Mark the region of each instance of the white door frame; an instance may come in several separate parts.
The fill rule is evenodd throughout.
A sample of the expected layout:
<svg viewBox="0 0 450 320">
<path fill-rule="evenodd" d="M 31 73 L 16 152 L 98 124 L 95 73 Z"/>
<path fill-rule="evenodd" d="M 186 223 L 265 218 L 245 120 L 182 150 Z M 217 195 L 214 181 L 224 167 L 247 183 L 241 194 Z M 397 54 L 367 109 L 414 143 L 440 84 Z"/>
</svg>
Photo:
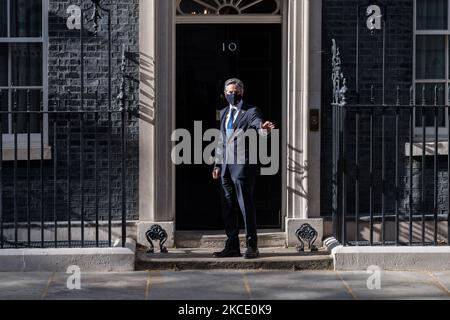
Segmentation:
<svg viewBox="0 0 450 320">
<path fill-rule="evenodd" d="M 138 231 L 138 240 L 148 225 L 156 222 L 166 227 L 169 234 L 173 234 L 175 217 L 175 169 L 171 159 L 172 144 L 170 138 L 175 126 L 176 102 L 175 73 L 176 23 L 215 23 L 241 23 L 243 18 L 248 23 L 281 23 L 283 32 L 282 101 L 283 108 L 282 161 L 282 217 L 296 225 L 301 220 L 320 216 L 320 132 L 309 132 L 309 109 L 321 109 L 321 11 L 322 5 L 321 0 L 283 0 L 282 17 L 255 16 L 249 17 L 224 16 L 202 17 L 176 16 L 176 0 L 140 0 L 140 58 L 141 62 L 140 101 L 141 114 L 140 127 L 140 191 L 139 219 L 142 226 Z M 290 228 L 287 224 L 282 227 L 290 235 Z M 168 246 L 174 240 L 169 239 Z"/>
<path fill-rule="evenodd" d="M 172 67 L 174 71 L 174 79 L 176 79 L 176 25 L 189 24 L 276 24 L 280 24 L 282 32 L 282 62 L 281 70 L 282 72 L 282 120 L 284 124 L 287 123 L 287 42 L 288 38 L 287 33 L 287 4 L 282 0 L 279 15 L 213 15 L 196 16 L 176 15 L 172 16 L 174 28 L 173 33 L 173 52 L 174 58 L 172 59 L 173 63 Z M 281 199 L 281 218 L 279 230 L 284 230 L 284 223 L 286 216 L 286 192 L 283 186 L 286 185 L 286 157 L 286 141 L 287 127 L 283 125 L 281 135 L 281 152 L 282 156 L 280 168 L 282 179 L 281 186 L 282 190 Z M 176 204 L 175 183 L 174 181 L 173 196 L 173 205 L 176 211 Z M 176 97 L 176 81 L 173 82 L 174 90 L 174 97 Z M 176 115 L 176 98 L 174 98 L 174 115 Z M 174 169 L 173 174 L 175 178 L 176 173 Z M 176 220 L 176 212 L 174 218 Z"/>
</svg>

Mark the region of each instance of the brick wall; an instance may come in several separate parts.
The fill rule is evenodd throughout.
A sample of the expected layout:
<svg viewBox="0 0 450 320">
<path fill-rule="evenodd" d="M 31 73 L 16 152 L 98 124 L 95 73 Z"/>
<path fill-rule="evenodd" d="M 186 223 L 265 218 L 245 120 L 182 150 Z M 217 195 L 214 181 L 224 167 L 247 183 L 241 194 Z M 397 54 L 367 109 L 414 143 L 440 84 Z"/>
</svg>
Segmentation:
<svg viewBox="0 0 450 320">
<path fill-rule="evenodd" d="M 92 115 L 86 117 L 83 127 L 83 147 L 80 143 L 81 132 L 79 115 L 71 115 L 71 129 L 68 128 L 68 116 L 60 115 L 55 123 L 52 116 L 49 120 L 49 139 L 53 154 L 51 160 L 46 160 L 43 167 L 44 199 L 44 217 L 49 221 L 53 220 L 54 164 L 57 156 L 56 208 L 59 220 L 66 220 L 68 213 L 68 173 L 71 181 L 71 215 L 73 220 L 80 220 L 81 201 L 80 176 L 84 175 L 84 213 L 87 221 L 94 219 L 96 211 L 95 182 L 97 180 L 99 215 L 101 220 L 107 219 L 109 205 L 107 188 L 111 187 L 112 209 L 113 217 L 118 218 L 121 214 L 122 185 L 121 176 L 122 171 L 121 152 L 121 121 L 120 114 L 112 114 L 111 180 L 109 185 L 107 172 L 108 164 L 108 119 L 106 113 L 99 116 L 98 122 Z M 81 110 L 80 101 L 80 43 L 79 30 L 68 30 L 66 26 L 68 6 L 80 2 L 68 0 L 49 0 L 48 94 L 49 100 L 49 110 Z M 102 1 L 104 6 L 111 9 L 112 35 L 112 110 L 119 110 L 116 98 L 119 92 L 121 59 L 124 44 L 127 52 L 126 66 L 127 104 L 131 107 L 138 105 L 139 70 L 138 66 L 139 38 L 139 15 L 138 0 L 121 0 L 119 1 Z M 85 99 L 84 110 L 108 110 L 108 67 L 107 14 L 102 11 L 102 19 L 97 37 L 92 32 L 92 23 L 86 21 L 85 38 Z M 127 213 L 128 219 L 138 219 L 138 175 L 139 171 L 138 154 L 138 121 L 131 117 L 126 124 L 127 139 L 126 174 Z M 31 161 L 30 182 L 31 187 L 30 202 L 32 220 L 40 220 L 41 202 L 41 184 L 40 161 Z M 4 162 L 3 205 L 5 221 L 11 221 L 13 215 L 14 201 L 13 163 Z M 19 220 L 25 220 L 27 208 L 27 189 L 26 172 L 27 162 L 18 162 L 16 192 L 18 208 Z M 70 136 L 70 164 L 68 157 L 68 136 Z M 91 1 L 84 1 L 87 9 Z M 98 177 L 94 175 L 96 163 Z M 91 16 L 93 11 L 89 11 L 86 16 Z M 95 150 L 97 150 L 97 161 L 95 161 Z M 56 124 L 56 145 L 54 134 Z M 81 162 L 81 149 L 84 154 Z"/>
<path fill-rule="evenodd" d="M 350 104 L 357 102 L 356 87 L 356 54 L 357 6 L 367 4 L 366 0 L 323 0 L 323 92 L 322 103 L 323 107 L 322 128 L 322 176 L 321 180 L 322 202 L 322 215 L 331 215 L 331 202 L 332 116 L 330 103 L 332 94 L 331 71 L 331 39 L 335 39 L 340 48 L 344 74 L 349 88 L 348 98 Z M 413 75 L 413 0 L 385 0 L 380 2 L 387 6 L 385 102 L 390 105 L 396 103 L 396 87 L 400 87 L 401 104 L 409 104 L 409 93 Z M 374 89 L 375 104 L 382 104 L 383 76 L 382 61 L 382 32 L 377 32 L 372 36 L 365 26 L 365 18 L 360 20 L 360 86 L 360 103 L 369 103 L 372 85 Z M 395 199 L 395 112 L 388 112 L 385 119 L 386 155 L 386 180 L 385 184 L 386 198 L 386 211 L 394 212 Z M 360 126 L 360 183 L 361 187 L 360 208 L 361 212 L 369 212 L 369 186 L 370 181 L 369 170 L 370 153 L 369 144 L 369 116 L 362 116 Z M 400 120 L 400 211 L 404 213 L 409 212 L 409 158 L 405 156 L 405 145 L 409 140 L 409 111 L 405 108 L 401 113 Z M 375 114 L 374 133 L 374 206 L 376 212 L 381 212 L 381 117 L 378 110 Z M 438 194 L 439 212 L 448 212 L 447 193 L 447 156 L 440 156 L 438 162 Z M 414 157 L 413 162 L 413 209 L 420 213 L 422 166 L 420 157 Z M 430 213 L 433 206 L 433 158 L 427 157 L 425 175 L 426 204 L 425 209 Z M 355 160 L 355 131 L 354 112 L 349 114 L 348 133 L 350 138 L 347 145 L 348 167 L 354 173 Z M 354 174 L 350 178 L 348 194 L 349 214 L 354 213 L 355 203 Z M 361 18 L 365 13 L 361 11 Z"/>
</svg>

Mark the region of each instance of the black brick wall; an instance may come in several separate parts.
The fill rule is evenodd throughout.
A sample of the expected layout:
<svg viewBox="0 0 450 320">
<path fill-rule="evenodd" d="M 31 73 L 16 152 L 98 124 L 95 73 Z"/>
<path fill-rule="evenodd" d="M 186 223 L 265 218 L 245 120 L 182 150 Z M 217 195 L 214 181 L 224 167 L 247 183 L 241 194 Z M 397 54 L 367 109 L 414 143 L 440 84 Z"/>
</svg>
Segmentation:
<svg viewBox="0 0 450 320">
<path fill-rule="evenodd" d="M 71 214 L 73 220 L 79 220 L 81 204 L 80 175 L 84 173 L 84 196 L 85 219 L 89 221 L 95 218 L 95 178 L 94 170 L 96 163 L 98 168 L 97 178 L 99 214 L 102 221 L 108 218 L 108 186 L 112 189 L 112 212 L 115 219 L 119 218 L 121 214 L 122 199 L 121 124 L 120 114 L 112 114 L 111 184 L 108 185 L 107 172 L 108 162 L 107 135 L 108 121 L 106 113 L 100 116 L 100 120 L 96 123 L 93 116 L 87 116 L 84 125 L 83 161 L 81 166 L 80 125 L 79 116 L 71 116 L 71 131 L 68 130 L 68 117 L 61 114 L 56 121 L 56 145 L 54 141 L 55 120 L 51 117 L 49 123 L 49 139 L 53 154 L 52 159 L 44 162 L 43 174 L 44 188 L 44 220 L 53 221 L 54 165 L 55 154 L 57 158 L 56 209 L 59 221 L 67 218 L 67 172 L 71 175 Z M 69 5 L 80 3 L 69 0 L 50 0 L 49 7 L 48 95 L 49 99 L 49 110 L 80 110 L 80 39 L 78 30 L 67 30 L 66 23 L 68 15 L 66 11 Z M 111 8 L 112 16 L 112 81 L 113 110 L 119 109 L 116 97 L 119 92 L 122 49 L 124 44 L 127 51 L 127 65 L 126 78 L 128 101 L 130 107 L 137 106 L 138 102 L 139 72 L 138 62 L 139 42 L 139 15 L 138 0 L 122 0 L 118 1 L 102 1 L 105 7 Z M 107 14 L 103 13 L 98 36 L 92 34 L 92 23 L 86 22 L 85 57 L 85 110 L 108 110 L 108 85 Z M 138 132 L 138 122 L 136 118 L 130 118 L 126 124 L 127 140 L 126 173 L 127 215 L 128 219 L 138 219 L 138 175 L 139 171 Z M 13 162 L 5 162 L 3 173 L 3 213 L 6 222 L 11 221 L 13 216 L 14 198 Z M 30 198 L 31 218 L 35 221 L 40 221 L 41 201 L 40 161 L 32 161 L 30 178 L 31 190 Z M 27 161 L 19 161 L 18 165 L 16 191 L 19 220 L 24 221 L 26 217 L 27 191 Z M 68 160 L 68 135 L 70 135 L 71 155 L 70 166 Z M 97 148 L 97 162 L 95 160 L 95 148 Z M 84 1 L 88 8 L 91 1 Z M 92 15 L 92 10 L 86 16 Z"/>
<path fill-rule="evenodd" d="M 357 6 L 367 4 L 367 0 L 323 0 L 323 90 L 322 103 L 323 107 L 322 128 L 322 175 L 321 179 L 322 205 L 322 215 L 326 216 L 331 214 L 331 200 L 332 118 L 330 101 L 332 94 L 331 71 L 331 40 L 336 39 L 341 52 L 342 65 L 349 89 L 348 98 L 349 104 L 356 103 L 356 42 Z M 385 87 L 387 104 L 396 104 L 396 87 L 400 87 L 401 104 L 409 104 L 409 93 L 413 75 L 413 0 L 385 0 L 380 2 L 387 6 L 386 39 L 386 78 Z M 382 33 L 378 32 L 371 36 L 365 25 L 365 19 L 360 21 L 360 103 L 370 102 L 371 85 L 374 87 L 375 104 L 382 104 Z M 385 184 L 386 196 L 386 211 L 394 212 L 395 204 L 395 122 L 394 110 L 386 112 L 386 180 Z M 361 212 L 369 212 L 369 186 L 370 181 L 369 170 L 370 153 L 369 110 L 361 111 L 363 115 L 361 119 L 360 153 Z M 400 212 L 409 213 L 409 158 L 405 156 L 405 143 L 409 141 L 409 113 L 407 109 L 402 109 L 400 119 Z M 381 139 L 382 133 L 380 109 L 375 112 L 374 133 L 374 181 L 374 206 L 376 212 L 381 212 Z M 354 112 L 350 112 L 348 124 L 347 167 L 351 173 L 348 194 L 349 214 L 354 213 L 355 193 L 354 183 L 355 161 L 355 127 Z M 447 194 L 447 157 L 440 156 L 438 163 L 438 201 L 440 213 L 448 211 Z M 420 205 L 422 185 L 421 157 L 413 158 L 413 207 L 416 213 L 421 212 Z M 427 157 L 425 175 L 426 205 L 425 209 L 430 213 L 433 206 L 433 157 Z"/>
</svg>

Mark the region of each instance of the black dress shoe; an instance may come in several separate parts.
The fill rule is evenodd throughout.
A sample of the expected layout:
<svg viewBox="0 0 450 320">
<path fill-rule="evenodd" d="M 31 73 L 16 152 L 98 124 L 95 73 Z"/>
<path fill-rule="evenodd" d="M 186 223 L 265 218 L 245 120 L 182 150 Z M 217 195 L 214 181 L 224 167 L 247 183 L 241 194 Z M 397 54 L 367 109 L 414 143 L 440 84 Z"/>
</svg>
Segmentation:
<svg viewBox="0 0 450 320">
<path fill-rule="evenodd" d="M 213 255 L 214 257 L 219 258 L 239 257 L 241 257 L 242 256 L 240 250 L 241 249 L 234 249 L 226 248 L 220 252 L 214 252 Z"/>
<path fill-rule="evenodd" d="M 259 252 L 258 248 L 248 247 L 246 252 L 245 255 L 245 259 L 254 259 L 259 257 Z"/>
</svg>

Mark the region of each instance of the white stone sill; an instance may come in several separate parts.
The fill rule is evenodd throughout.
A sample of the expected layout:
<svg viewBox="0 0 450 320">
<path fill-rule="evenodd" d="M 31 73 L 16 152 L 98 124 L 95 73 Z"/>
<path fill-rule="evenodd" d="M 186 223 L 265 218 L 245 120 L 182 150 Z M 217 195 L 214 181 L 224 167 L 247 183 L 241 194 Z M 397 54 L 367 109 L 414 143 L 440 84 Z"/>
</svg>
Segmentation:
<svg viewBox="0 0 450 320">
<path fill-rule="evenodd" d="M 3 156 L 2 161 L 15 161 L 15 154 L 14 147 L 9 145 L 3 145 Z M 33 161 L 41 160 L 41 148 L 40 144 L 32 144 L 30 147 L 30 160 Z M 20 161 L 28 160 L 28 147 L 23 145 L 18 145 L 17 154 L 17 160 Z M 44 156 L 43 160 L 52 160 L 52 148 L 49 146 L 44 146 L 43 151 Z"/>
<path fill-rule="evenodd" d="M 444 139 L 438 139 L 438 155 L 443 156 L 448 156 L 449 152 L 449 145 L 448 140 Z M 423 153 L 423 141 L 417 141 L 413 143 L 413 152 L 412 157 L 422 157 Z M 434 140 L 429 140 L 425 142 L 425 156 L 435 156 L 435 144 Z M 405 146 L 405 155 L 409 157 L 410 155 L 410 143 L 406 141 Z"/>
</svg>

